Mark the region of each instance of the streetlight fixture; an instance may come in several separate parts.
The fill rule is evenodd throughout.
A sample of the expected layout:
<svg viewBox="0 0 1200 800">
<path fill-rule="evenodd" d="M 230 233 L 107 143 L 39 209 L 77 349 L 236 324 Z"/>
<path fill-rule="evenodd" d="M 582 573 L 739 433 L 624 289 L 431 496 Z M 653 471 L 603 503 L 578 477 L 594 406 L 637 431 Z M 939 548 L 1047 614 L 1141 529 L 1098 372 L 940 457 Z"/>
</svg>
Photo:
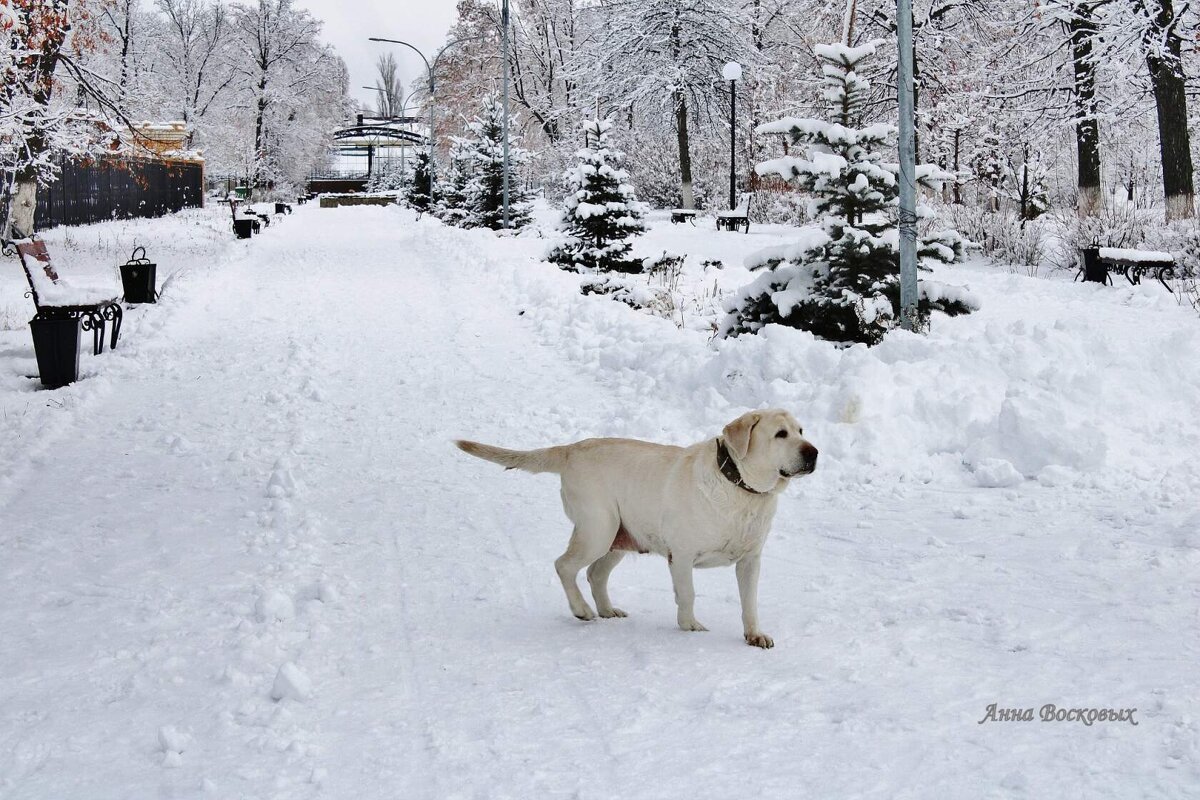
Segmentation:
<svg viewBox="0 0 1200 800">
<path fill-rule="evenodd" d="M 736 209 L 736 180 L 735 176 L 736 156 L 736 82 L 742 78 L 742 66 L 736 62 L 729 62 L 722 68 L 722 77 L 730 83 L 731 100 L 730 123 L 730 164 L 729 187 L 729 206 L 731 210 Z"/>
<path fill-rule="evenodd" d="M 369 41 L 382 42 L 402 45 L 416 52 L 422 59 L 426 65 L 428 77 L 429 105 L 429 124 L 428 141 L 430 184 L 430 203 L 434 199 L 436 183 L 435 145 L 435 91 L 436 87 L 435 74 L 438 63 L 447 50 L 456 45 L 470 41 L 488 38 L 486 34 L 475 36 L 465 37 L 449 42 L 438 51 L 432 63 L 420 49 L 405 41 L 379 37 L 369 37 Z"/>
</svg>

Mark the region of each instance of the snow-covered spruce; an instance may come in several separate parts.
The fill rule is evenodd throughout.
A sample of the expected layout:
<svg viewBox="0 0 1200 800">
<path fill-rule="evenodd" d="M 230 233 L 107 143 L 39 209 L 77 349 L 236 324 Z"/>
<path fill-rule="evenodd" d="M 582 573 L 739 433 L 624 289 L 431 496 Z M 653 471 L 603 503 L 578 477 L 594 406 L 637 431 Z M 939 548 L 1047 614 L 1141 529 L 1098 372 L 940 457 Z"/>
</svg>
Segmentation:
<svg viewBox="0 0 1200 800">
<path fill-rule="evenodd" d="M 411 181 L 404 196 L 404 203 L 411 208 L 420 212 L 429 211 L 431 200 L 431 176 L 428 151 L 417 151 L 412 168 Z"/>
<path fill-rule="evenodd" d="M 461 214 L 456 214 L 453 207 L 448 205 L 450 220 L 464 227 L 484 227 L 496 230 L 504 227 L 503 192 L 507 181 L 509 197 L 509 228 L 523 228 L 530 220 L 531 193 L 526 189 L 516 172 L 531 159 L 529 152 L 518 145 L 516 137 L 519 126 L 514 116 L 509 119 L 509 172 L 505 174 L 504 151 L 504 112 L 499 98 L 493 93 L 485 99 L 481 115 L 468 124 L 468 136 L 462 140 L 464 150 L 460 165 L 465 171 L 461 176 L 466 178 L 462 188 Z"/>
<path fill-rule="evenodd" d="M 468 219 L 471 215 L 467 203 L 467 187 L 472 171 L 471 147 L 467 141 L 460 137 L 452 137 L 449 168 L 442 172 L 437 184 L 436 201 L 433 205 L 434 214 L 445 223 L 462 227 L 469 227 Z"/>
<path fill-rule="evenodd" d="M 628 173 L 621 167 L 623 153 L 610 147 L 609 132 L 613 124 L 607 120 L 592 119 L 582 125 L 587 145 L 577 153 L 579 164 L 562 174 L 566 189 L 561 227 L 567 238 L 550 250 L 547 259 L 571 271 L 599 272 L 604 271 L 634 273 L 643 271 L 641 260 L 630 257 L 631 237 L 644 232 L 645 205 L 637 200 L 634 189 L 628 182 Z"/>
<path fill-rule="evenodd" d="M 807 152 L 759 163 L 757 174 L 784 177 L 815 196 L 809 211 L 818 224 L 804 229 L 802 239 L 792 246 L 766 250 L 749 257 L 747 266 L 768 270 L 727 302 L 724 336 L 756 332 L 771 322 L 804 329 L 827 341 L 877 343 L 899 322 L 899 236 L 895 217 L 898 204 L 898 164 L 881 163 L 879 149 L 888 145 L 896 131 L 893 125 L 879 123 L 857 128 L 870 83 L 858 74 L 859 64 L 875 52 L 875 42 L 856 47 L 833 44 L 815 47 L 825 78 L 824 98 L 832 104 L 833 122 L 807 118 L 787 118 L 758 127 L 759 132 L 787 134 Z M 917 321 L 923 325 L 935 309 L 955 316 L 978 307 L 967 293 L 939 286 L 934 292 L 927 286 L 921 289 Z M 922 237 L 918 251 L 921 262 L 951 263 L 961 259 L 966 242 L 957 232 L 949 230 Z M 953 176 L 932 165 L 917 165 L 916 176 L 919 184 L 937 190 Z M 918 217 L 929 217 L 929 210 L 921 208 Z"/>
</svg>

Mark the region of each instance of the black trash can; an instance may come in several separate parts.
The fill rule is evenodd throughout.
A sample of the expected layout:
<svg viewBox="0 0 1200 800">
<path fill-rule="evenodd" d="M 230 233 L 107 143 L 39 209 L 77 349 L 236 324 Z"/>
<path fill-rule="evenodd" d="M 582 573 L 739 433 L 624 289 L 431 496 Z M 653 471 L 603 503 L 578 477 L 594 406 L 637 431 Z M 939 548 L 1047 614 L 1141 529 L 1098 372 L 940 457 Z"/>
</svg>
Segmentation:
<svg viewBox="0 0 1200 800">
<path fill-rule="evenodd" d="M 252 235 L 252 228 L 254 221 L 249 219 L 239 219 L 234 220 L 233 224 L 235 233 L 238 239 L 249 239 Z"/>
<path fill-rule="evenodd" d="M 287 214 L 291 214 L 292 212 L 291 206 L 289 204 L 282 202 L 275 202 L 275 213 L 280 215 Z"/>
<path fill-rule="evenodd" d="M 1083 263 L 1084 281 L 1099 282 L 1103 284 L 1108 283 L 1109 277 L 1106 266 L 1100 260 L 1100 250 L 1099 246 L 1093 246 L 1082 249 Z"/>
<path fill-rule="evenodd" d="M 30 321 L 31 330 L 41 383 L 45 388 L 54 389 L 73 383 L 78 379 L 79 359 L 80 319 L 66 316 L 47 317 L 38 315 Z"/>
<path fill-rule="evenodd" d="M 155 288 L 156 284 L 156 264 L 149 261 L 145 256 L 145 247 L 138 247 L 134 251 L 130 260 L 121 266 L 121 272 L 125 301 L 132 304 L 155 303 L 157 296 Z"/>
</svg>

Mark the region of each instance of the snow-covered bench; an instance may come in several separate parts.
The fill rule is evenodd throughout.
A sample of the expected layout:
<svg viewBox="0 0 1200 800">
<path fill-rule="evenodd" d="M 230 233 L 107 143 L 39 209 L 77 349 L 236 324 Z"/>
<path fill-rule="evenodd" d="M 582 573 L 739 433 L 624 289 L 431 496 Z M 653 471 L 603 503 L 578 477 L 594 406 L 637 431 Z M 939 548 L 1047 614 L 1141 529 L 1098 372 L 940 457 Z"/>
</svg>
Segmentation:
<svg viewBox="0 0 1200 800">
<path fill-rule="evenodd" d="M 1139 285 L 1142 277 L 1150 272 L 1170 292 L 1174 293 L 1165 279 L 1175 277 L 1175 259 L 1170 253 L 1158 251 L 1148 251 L 1124 248 L 1101 247 L 1097 246 L 1082 249 L 1082 265 L 1076 279 L 1082 276 L 1084 280 L 1105 283 L 1111 283 L 1109 271 L 1115 271 L 1124 275 L 1131 285 Z"/>
<path fill-rule="evenodd" d="M 676 223 L 691 222 L 694 226 L 694 220 L 698 212 L 693 209 L 686 209 L 679 208 L 670 210 L 671 220 L 672 224 Z"/>
<path fill-rule="evenodd" d="M 725 229 L 732 231 L 742 228 L 744 233 L 749 233 L 749 210 L 752 197 L 751 193 L 743 193 L 739 197 L 737 206 L 733 210 L 719 212 L 716 216 L 716 222 L 717 230 Z"/>
<path fill-rule="evenodd" d="M 103 352 L 106 322 L 112 322 L 110 347 L 116 349 L 123 315 L 115 285 L 101 284 L 88 285 L 83 280 L 62 278 L 51 260 L 44 241 L 35 237 L 3 242 L 3 252 L 7 255 L 18 254 L 25 273 L 36 310 L 35 319 L 81 319 L 81 330 L 93 332 L 93 349 L 96 356 Z"/>
</svg>

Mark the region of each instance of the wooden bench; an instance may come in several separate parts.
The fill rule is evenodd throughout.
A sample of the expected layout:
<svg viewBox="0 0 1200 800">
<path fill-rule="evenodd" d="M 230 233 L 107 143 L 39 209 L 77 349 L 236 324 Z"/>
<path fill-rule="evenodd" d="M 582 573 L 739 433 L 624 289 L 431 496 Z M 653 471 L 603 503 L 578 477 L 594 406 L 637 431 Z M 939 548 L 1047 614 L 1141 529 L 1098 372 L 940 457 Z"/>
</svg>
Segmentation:
<svg viewBox="0 0 1200 800">
<path fill-rule="evenodd" d="M 716 224 L 717 230 L 724 230 L 734 231 L 741 227 L 744 233 L 748 233 L 750 224 L 749 219 L 749 212 L 752 195 L 748 193 L 744 193 L 739 196 L 738 205 L 732 210 L 719 212 L 716 216 Z"/>
<path fill-rule="evenodd" d="M 1078 280 L 1082 276 L 1084 281 L 1089 281 L 1110 284 L 1112 271 L 1122 274 L 1131 285 L 1140 285 L 1142 277 L 1147 274 L 1152 274 L 1169 292 L 1174 293 L 1166 279 L 1175 277 L 1176 263 L 1173 256 L 1166 252 L 1094 246 L 1081 249 L 1082 264 L 1074 280 Z"/>
<path fill-rule="evenodd" d="M 689 222 L 694 225 L 695 218 L 698 212 L 692 209 L 670 209 L 671 221 L 673 224 L 678 223 Z"/>
<path fill-rule="evenodd" d="M 93 332 L 93 353 L 97 355 L 103 352 L 105 327 L 108 322 L 112 323 L 110 347 L 115 350 L 119 337 L 123 313 L 117 297 L 102 289 L 86 289 L 66 286 L 51 260 L 44 241 L 35 237 L 3 242 L 3 252 L 7 255 L 18 254 L 30 288 L 28 295 L 32 297 L 36 311 L 35 319 L 81 319 L 81 330 Z"/>
</svg>

